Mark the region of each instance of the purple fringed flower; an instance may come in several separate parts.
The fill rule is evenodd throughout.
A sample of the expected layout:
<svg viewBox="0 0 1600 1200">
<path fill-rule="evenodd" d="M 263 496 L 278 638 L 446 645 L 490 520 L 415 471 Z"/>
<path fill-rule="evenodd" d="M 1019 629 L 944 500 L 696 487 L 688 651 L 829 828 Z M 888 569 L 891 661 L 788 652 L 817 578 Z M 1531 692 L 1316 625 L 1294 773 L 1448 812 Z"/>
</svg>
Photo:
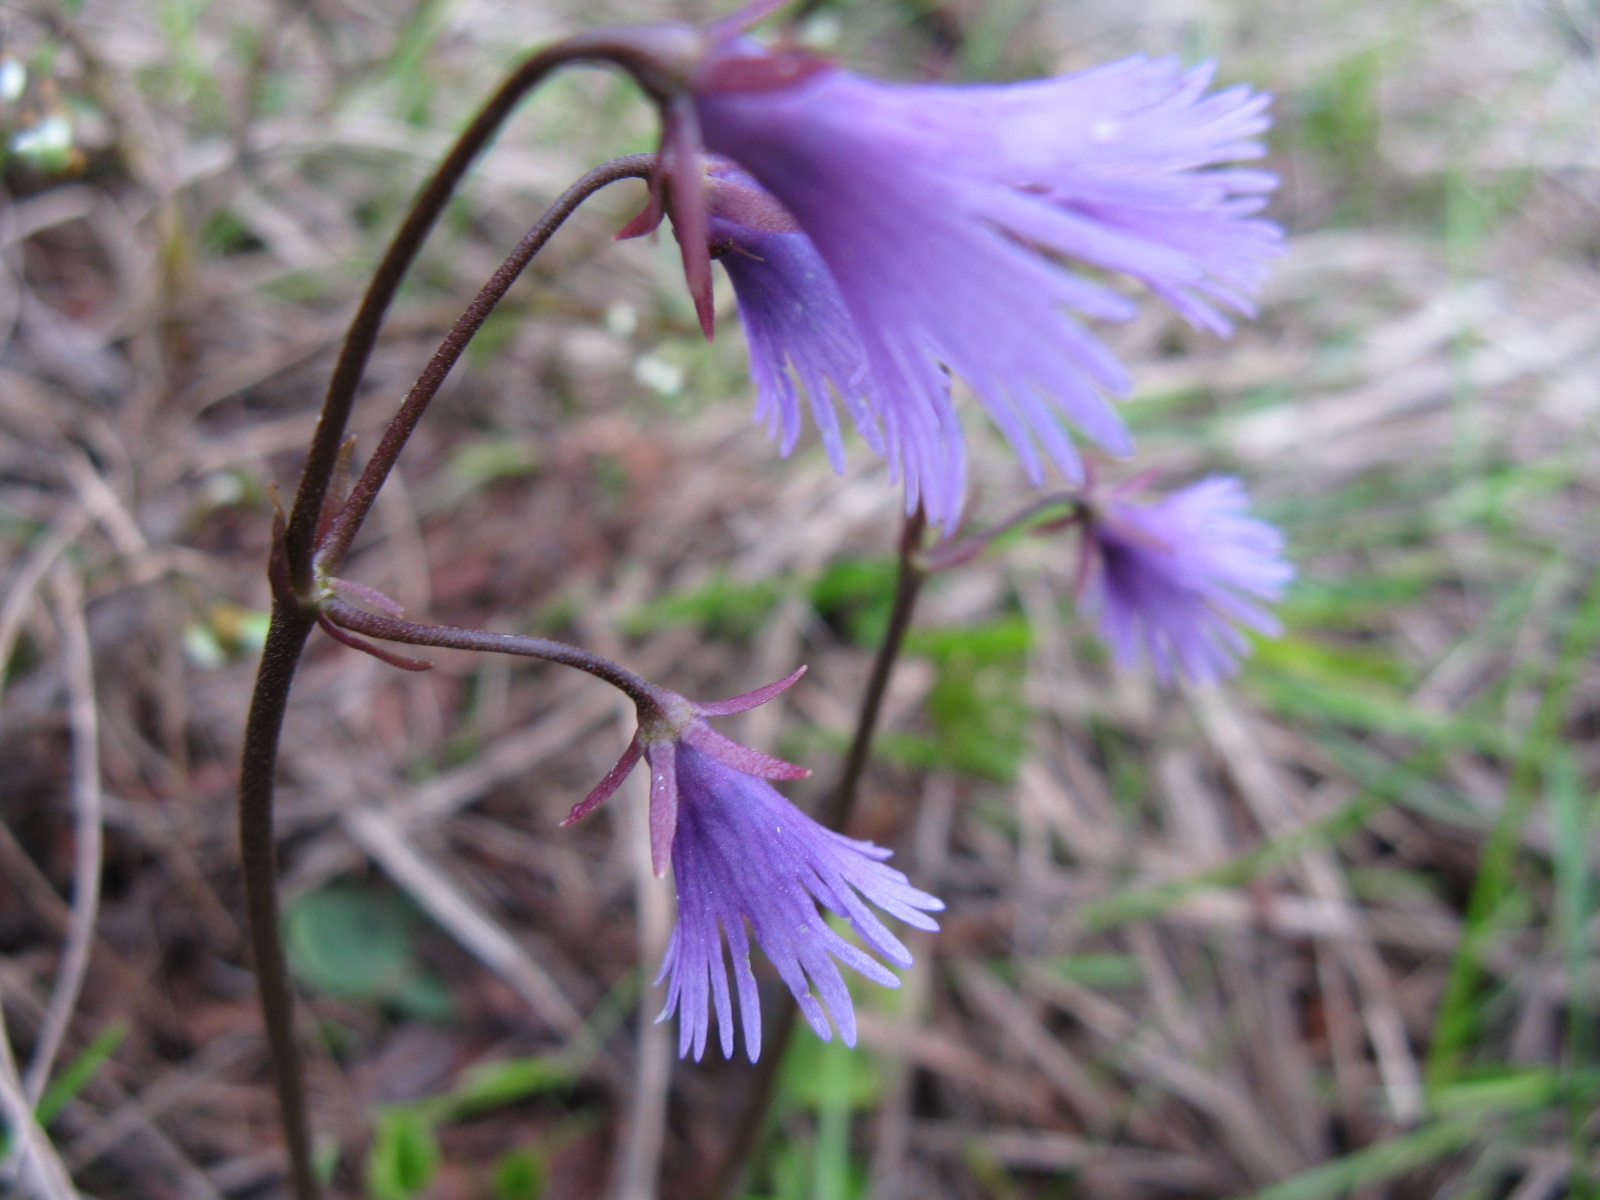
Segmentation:
<svg viewBox="0 0 1600 1200">
<path fill-rule="evenodd" d="M 864 904 L 862 898 L 908 924 L 930 931 L 939 927 L 926 912 L 943 910 L 943 902 L 910 886 L 904 874 L 884 864 L 889 850 L 826 830 L 795 807 L 763 779 L 741 773 L 687 745 L 677 756 L 680 814 L 673 854 L 679 906 L 677 923 L 663 962 L 661 977 L 671 976 L 663 1019 L 677 1010 L 680 1021 L 679 1054 L 701 1058 L 709 1031 L 708 995 L 714 1005 L 723 1055 L 733 1057 L 733 1019 L 722 941 L 727 936 L 749 1058 L 755 1062 L 762 1044 L 759 999 L 749 964 L 745 921 L 821 1040 L 830 1040 L 829 1014 L 846 1045 L 855 1046 L 856 1028 L 851 998 L 834 958 L 877 983 L 896 988 L 900 981 L 870 956 L 845 940 L 824 921 L 819 904 L 847 921 L 867 946 L 898 967 L 911 966 L 909 951 Z"/>
<path fill-rule="evenodd" d="M 832 393 L 842 398 L 859 432 L 880 455 L 885 451 L 876 421 L 865 356 L 852 319 L 827 268 L 812 243 L 774 199 L 726 159 L 708 160 L 709 253 L 723 264 L 733 284 L 746 337 L 757 395 L 756 418 L 765 421 L 784 455 L 791 453 L 800 433 L 801 405 L 797 381 L 807 398 L 834 470 L 843 471 L 844 450 Z"/>
<path fill-rule="evenodd" d="M 1294 575 L 1294 568 L 1283 556 L 1283 536 L 1275 526 L 1248 514 L 1249 497 L 1238 478 L 1213 475 L 1145 506 L 1119 498 L 1114 488 L 1107 497 L 1088 503 L 1084 539 L 1086 601 L 1098 612 L 1100 627 L 1119 664 L 1133 666 L 1147 653 L 1165 684 L 1180 674 L 1197 683 L 1209 683 L 1234 672 L 1248 645 L 1237 625 L 1276 635 L 1280 623 L 1256 600 L 1276 601 Z"/>
<path fill-rule="evenodd" d="M 746 39 L 730 38 L 712 52 L 695 85 L 695 110 L 706 148 L 730 159 L 774 199 L 794 228 L 746 230 L 713 216 L 708 231 L 733 276 L 767 410 L 790 440 L 800 417 L 785 364 L 793 364 L 822 421 L 819 384 L 832 382 L 906 487 L 907 511 L 922 503 L 933 521 L 949 526 L 960 511 L 965 485 L 965 446 L 949 388 L 950 373 L 966 380 L 1038 482 L 1046 457 L 1075 480 L 1082 470 L 1062 416 L 1114 454 L 1131 449 L 1127 430 L 1104 396 L 1127 392 L 1130 380 L 1116 358 L 1075 318 L 1130 319 L 1137 305 L 1102 283 L 1065 270 L 1046 255 L 1060 255 L 1141 280 L 1196 325 L 1227 333 L 1223 307 L 1245 314 L 1281 234 L 1272 223 L 1252 218 L 1277 182 L 1270 173 L 1222 166 L 1262 155 L 1266 98 L 1240 86 L 1207 96 L 1211 66 L 1183 70 L 1172 60 L 1130 59 L 1060 78 L 997 86 L 892 85 L 863 79 L 800 50 L 766 51 Z"/>
<path fill-rule="evenodd" d="M 853 1006 L 835 958 L 883 986 L 898 987 L 899 979 L 828 926 L 818 905 L 845 919 L 868 946 L 897 967 L 912 964 L 908 950 L 863 903 L 863 899 L 921 929 L 938 929 L 926 912 L 942 910 L 943 902 L 910 886 L 904 875 L 883 863 L 890 851 L 827 830 L 787 801 L 766 780 L 799 777 L 810 772 L 730 741 L 711 729 L 703 717 L 745 711 L 771 699 L 800 678 L 803 668 L 783 680 L 727 701 L 699 705 L 662 690 L 622 758 L 562 824 L 578 821 L 612 794 L 643 755 L 651 766 L 650 830 L 654 865 L 663 874 L 670 853 L 678 899 L 678 918 L 657 981 L 671 976 L 662 1020 L 678 1012 L 680 1056 L 703 1057 L 714 1007 L 724 1057 L 734 1054 L 733 1006 L 723 949 L 724 935 L 730 952 L 748 1056 L 755 1062 L 762 1044 L 759 999 L 749 960 L 749 935 L 764 949 L 820 1039 L 830 1040 L 829 1014 L 848 1046 L 857 1040 Z"/>
</svg>

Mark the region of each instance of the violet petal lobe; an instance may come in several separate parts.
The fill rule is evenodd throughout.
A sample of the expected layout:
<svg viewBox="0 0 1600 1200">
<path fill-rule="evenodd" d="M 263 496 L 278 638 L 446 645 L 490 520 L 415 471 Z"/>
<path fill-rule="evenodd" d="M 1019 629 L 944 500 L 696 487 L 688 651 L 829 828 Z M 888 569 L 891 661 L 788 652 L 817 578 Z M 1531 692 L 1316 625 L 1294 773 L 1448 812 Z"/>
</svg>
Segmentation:
<svg viewBox="0 0 1600 1200">
<path fill-rule="evenodd" d="M 732 283 L 748 346 L 757 399 L 755 418 L 766 425 L 785 456 L 793 450 L 801 433 L 803 392 L 833 468 L 844 470 L 844 445 L 834 397 L 841 398 L 859 433 L 878 454 L 885 453 L 865 353 L 854 322 L 828 270 L 808 237 L 793 226 L 780 228 L 770 221 L 753 222 L 749 205 L 739 202 L 751 194 L 766 196 L 745 174 L 713 159 L 710 194 L 712 244 Z"/>
<path fill-rule="evenodd" d="M 1210 67 L 1183 70 L 1172 60 L 1131 59 L 1056 79 L 997 86 L 894 85 L 867 80 L 828 65 L 812 65 L 789 86 L 738 85 L 762 74 L 733 68 L 764 61 L 752 44 L 740 40 L 707 68 L 695 99 L 706 147 L 736 162 L 794 218 L 833 287 L 807 282 L 798 251 L 775 251 L 755 265 L 724 255 L 740 295 L 767 414 L 789 440 L 799 412 L 783 364 L 833 383 L 869 437 L 880 432 L 891 469 L 904 477 L 908 511 L 921 501 L 934 522 L 948 525 L 961 510 L 966 451 L 946 372 L 965 380 L 1037 481 L 1047 459 L 1073 479 L 1082 473 L 1063 419 L 1115 454 L 1129 451 L 1128 431 L 1105 397 L 1128 389 L 1125 369 L 1080 320 L 1126 320 L 1138 310 L 1131 299 L 1048 258 L 1058 255 L 1140 280 L 1194 324 L 1226 332 L 1225 308 L 1244 313 L 1281 236 L 1277 226 L 1254 217 L 1276 181 L 1269 173 L 1226 165 L 1261 156 L 1265 98 L 1238 87 L 1208 94 Z M 781 322 L 786 295 L 804 295 L 827 349 L 799 350 Z M 847 389 L 839 379 L 858 346 L 868 375 Z M 826 441 L 832 436 L 810 380 L 802 378 Z M 850 322 L 828 314 L 835 291 Z"/>
<path fill-rule="evenodd" d="M 749 958 L 747 927 L 790 989 L 812 1029 L 824 1040 L 832 1037 L 829 1018 L 847 1044 L 855 1045 L 856 1031 L 853 1007 L 838 962 L 885 986 L 898 986 L 898 980 L 872 957 L 840 936 L 824 919 L 823 908 L 845 919 L 869 946 L 901 966 L 911 961 L 903 946 L 864 905 L 870 903 L 927 930 L 938 926 L 927 914 L 944 908 L 941 901 L 910 886 L 904 875 L 883 863 L 888 851 L 829 832 L 802 813 L 764 781 L 738 772 L 689 745 L 679 744 L 677 758 L 680 805 L 673 859 L 679 904 L 678 920 L 658 979 L 670 979 L 662 1019 L 677 1013 L 680 1023 L 680 1054 L 701 1057 L 714 1011 L 724 1054 L 730 1053 L 735 1035 L 723 953 L 724 936 L 731 957 L 747 1054 L 753 1062 L 760 1051 L 759 1004 Z"/>
</svg>

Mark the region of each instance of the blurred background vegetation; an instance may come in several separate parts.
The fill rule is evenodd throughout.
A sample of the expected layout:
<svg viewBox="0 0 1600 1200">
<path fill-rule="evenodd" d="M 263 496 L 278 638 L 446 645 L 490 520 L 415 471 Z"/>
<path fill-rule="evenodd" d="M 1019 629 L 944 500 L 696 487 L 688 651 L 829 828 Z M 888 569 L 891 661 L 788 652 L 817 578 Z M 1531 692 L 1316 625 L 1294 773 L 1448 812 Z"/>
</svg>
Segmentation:
<svg viewBox="0 0 1600 1200">
<path fill-rule="evenodd" d="M 1229 342 L 1195 334 L 1158 308 L 1108 336 L 1135 369 L 1139 462 L 1174 484 L 1218 468 L 1242 474 L 1301 565 L 1285 625 L 1227 688 L 1173 694 L 1116 672 L 1072 607 L 1069 547 L 1037 538 L 937 582 L 910 641 L 857 827 L 951 908 L 897 994 L 864 987 L 858 1049 L 796 1037 L 741 1195 L 799 1200 L 918 1197 L 1576 1197 L 1596 1194 L 1596 780 L 1600 773 L 1600 62 L 1600 12 L 1590 0 L 1131 0 L 824 0 L 804 8 L 803 37 L 861 70 L 892 78 L 1007 79 L 1070 70 L 1129 53 L 1176 54 L 1274 92 L 1275 215 L 1291 234 L 1259 316 Z M 719 15 L 710 4 L 581 4 L 554 0 L 2 0 L 0 26 L 0 995 L 11 1046 L 27 1066 L 60 974 L 85 804 L 105 830 L 105 867 L 88 981 L 39 1109 L 62 1161 L 90 1196 L 279 1196 L 283 1170 L 241 927 L 231 803 L 239 730 L 264 623 L 268 486 L 292 483 L 344 320 L 412 191 L 498 74 L 533 45 L 594 23 Z M 286 934 L 302 994 L 321 1162 L 336 1192 L 376 1199 L 703 1196 L 749 1092 L 748 1064 L 678 1063 L 649 989 L 671 913 L 639 847 L 639 783 L 584 828 L 554 826 L 617 754 L 632 718 L 601 685 L 540 666 L 450 655 L 416 678 L 316 641 L 294 696 L 282 772 Z M 608 240 L 642 199 L 628 183 L 575 218 L 485 329 L 410 448 L 350 572 L 439 620 L 578 640 L 697 698 L 728 695 L 811 663 L 798 688 L 729 731 L 819 769 L 790 793 L 806 804 L 831 780 L 889 598 L 897 493 L 859 444 L 839 480 L 810 438 L 785 462 L 750 424 L 744 350 L 724 285 L 720 337 L 703 342 L 665 246 Z M 430 243 L 379 348 L 355 428 L 370 439 L 459 308 L 555 193 L 590 164 L 653 144 L 653 116 L 626 82 L 590 70 L 560 75 L 518 115 Z M 978 522 L 1028 499 L 1009 454 L 970 410 Z"/>
</svg>

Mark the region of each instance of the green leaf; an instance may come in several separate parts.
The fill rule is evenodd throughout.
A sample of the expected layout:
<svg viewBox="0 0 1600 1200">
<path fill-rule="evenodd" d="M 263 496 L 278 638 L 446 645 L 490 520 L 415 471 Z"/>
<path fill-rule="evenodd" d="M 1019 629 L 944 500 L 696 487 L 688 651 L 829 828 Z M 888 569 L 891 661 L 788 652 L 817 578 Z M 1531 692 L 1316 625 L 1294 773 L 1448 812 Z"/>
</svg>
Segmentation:
<svg viewBox="0 0 1600 1200">
<path fill-rule="evenodd" d="M 823 1042 L 814 1037 L 796 1037 L 791 1041 L 782 1066 L 781 1085 L 784 1096 L 791 1102 L 813 1110 L 820 1110 L 829 1105 L 843 1105 L 852 1110 L 868 1109 L 875 1105 L 882 1089 L 882 1077 L 876 1063 L 864 1050 L 845 1047 L 841 1041 Z"/>
<path fill-rule="evenodd" d="M 452 1092 L 420 1104 L 439 1121 L 453 1120 L 512 1104 L 532 1096 L 569 1087 L 578 1074 L 570 1064 L 536 1057 L 521 1057 L 477 1065 L 467 1070 Z"/>
<path fill-rule="evenodd" d="M 1520 831 L 1555 763 L 1558 786 L 1562 731 L 1579 674 L 1600 642 L 1600 575 L 1598 571 L 1589 581 L 1580 603 L 1568 614 L 1560 654 L 1543 682 L 1540 703 L 1513 763 L 1505 801 L 1483 849 L 1444 994 L 1440 1002 L 1428 1064 L 1428 1082 L 1435 1087 L 1450 1080 L 1460 1071 L 1480 1020 L 1479 989 L 1483 954 L 1499 927 L 1514 889 L 1513 872 L 1520 846 Z"/>
<path fill-rule="evenodd" d="M 286 912 L 284 932 L 289 959 L 294 972 L 312 988 L 342 999 L 361 1001 L 385 1001 L 401 993 L 419 974 L 412 950 L 413 923 L 409 913 L 395 897 L 346 885 L 337 885 L 301 896 Z"/>
<path fill-rule="evenodd" d="M 1478 1118 L 1459 1118 L 1429 1125 L 1387 1141 L 1381 1142 L 1312 1169 L 1255 1193 L 1248 1200 L 1329 1200 L 1384 1183 L 1400 1175 L 1444 1158 L 1470 1146 L 1483 1137 L 1483 1128 Z"/>
<path fill-rule="evenodd" d="M 1005 783 L 1013 779 L 1025 749 L 1030 710 L 1023 697 L 1023 674 L 1032 633 L 1025 619 L 1015 615 L 981 625 L 913 630 L 906 639 L 906 653 L 932 657 L 938 672 L 926 702 L 928 717 L 938 733 L 936 762 Z"/>
<path fill-rule="evenodd" d="M 1063 957 L 1047 963 L 1048 968 L 1074 983 L 1097 989 L 1113 989 L 1134 987 L 1143 982 L 1143 968 L 1135 955 L 1111 953 L 1083 953 Z"/>
<path fill-rule="evenodd" d="M 724 571 L 713 571 L 702 583 L 691 589 L 660 598 L 629 613 L 621 623 L 622 630 L 631 635 L 639 635 L 675 625 L 695 625 L 707 636 L 743 641 L 758 631 L 788 585 L 782 580 L 765 579 L 748 582 L 736 581 Z"/>
<path fill-rule="evenodd" d="M 391 995 L 384 998 L 400 1014 L 431 1022 L 448 1022 L 458 1014 L 454 997 L 447 985 L 435 975 L 419 972 Z"/>
<path fill-rule="evenodd" d="M 433 1126 L 408 1108 L 393 1108 L 380 1113 L 367 1163 L 366 1186 L 371 1200 L 409 1200 L 422 1194 L 431 1184 L 439 1162 L 439 1150 Z"/>
<path fill-rule="evenodd" d="M 1420 740 L 1429 744 L 1470 746 L 1492 754 L 1504 750 L 1504 740 L 1496 730 L 1467 719 L 1428 712 L 1414 707 L 1397 686 L 1407 682 L 1392 664 L 1393 658 L 1331 647 L 1300 638 L 1289 637 L 1278 639 L 1258 639 L 1247 679 L 1269 706 L 1285 714 L 1352 728 Z"/>
<path fill-rule="evenodd" d="M 819 615 L 842 635 L 857 645 L 876 645 L 884 635 L 892 605 L 897 567 L 893 558 L 847 559 L 832 563 L 811 587 L 810 600 Z"/>
<path fill-rule="evenodd" d="M 532 1149 L 515 1149 L 504 1154 L 494 1166 L 491 1186 L 495 1200 L 538 1200 L 543 1194 L 546 1182 L 546 1168 L 542 1157 Z"/>
</svg>

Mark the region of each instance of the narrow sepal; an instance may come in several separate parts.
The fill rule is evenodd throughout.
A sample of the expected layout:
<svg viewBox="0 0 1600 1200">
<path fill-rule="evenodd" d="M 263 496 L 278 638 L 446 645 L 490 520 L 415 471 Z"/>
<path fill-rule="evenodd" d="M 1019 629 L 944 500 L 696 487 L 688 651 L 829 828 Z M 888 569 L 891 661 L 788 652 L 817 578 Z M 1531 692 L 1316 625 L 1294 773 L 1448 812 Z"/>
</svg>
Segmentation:
<svg viewBox="0 0 1600 1200">
<path fill-rule="evenodd" d="M 732 715 L 753 709 L 769 701 L 796 683 L 807 671 L 807 666 L 802 665 L 786 677 L 757 689 L 722 701 L 698 703 L 694 706 L 702 715 Z"/>
<path fill-rule="evenodd" d="M 617 762 L 583 800 L 574 806 L 566 818 L 560 823 L 561 827 L 569 826 L 582 819 L 615 793 L 622 782 L 638 762 L 644 750 L 636 732 Z"/>
<path fill-rule="evenodd" d="M 434 664 L 430 661 L 406 657 L 379 647 L 337 626 L 324 614 L 318 613 L 317 622 L 327 634 L 346 646 L 360 651 L 396 668 L 413 672 L 432 670 Z"/>
<path fill-rule="evenodd" d="M 345 500 L 349 485 L 356 441 L 356 437 L 352 434 L 341 443 L 335 460 L 335 464 L 319 514 L 315 543 L 320 547 L 333 522 Z"/>
<path fill-rule="evenodd" d="M 268 563 L 268 579 L 275 601 L 293 605 L 296 600 L 291 569 L 289 565 L 287 549 L 286 520 L 276 483 L 268 482 L 268 495 L 273 511 L 271 545 Z"/>
<path fill-rule="evenodd" d="M 745 774 L 761 778 L 787 780 L 804 778 L 813 773 L 808 769 L 779 759 L 733 741 L 701 722 L 689 726 L 681 735 L 683 741 L 723 764 Z"/>
<path fill-rule="evenodd" d="M 680 245 L 686 280 L 704 336 L 710 341 L 714 331 L 714 311 L 708 239 L 708 224 L 699 122 L 691 95 L 674 98 L 664 114 L 665 125 L 663 145 L 667 166 L 669 198 L 676 234 Z"/>
<path fill-rule="evenodd" d="M 368 605 L 392 617 L 399 618 L 404 615 L 404 607 L 397 601 L 378 590 L 362 583 L 338 578 L 330 578 L 329 582 L 335 591 L 346 597 Z"/>
<path fill-rule="evenodd" d="M 675 742 L 667 741 L 651 744 L 645 752 L 651 771 L 649 818 L 652 864 L 657 878 L 665 876 L 669 864 L 677 825 L 679 802 Z"/>
<path fill-rule="evenodd" d="M 656 195 L 656 186 L 650 185 L 650 199 L 632 220 L 611 235 L 612 242 L 627 242 L 628 238 L 642 237 L 646 234 L 654 234 L 661 224 L 661 201 Z"/>
</svg>

